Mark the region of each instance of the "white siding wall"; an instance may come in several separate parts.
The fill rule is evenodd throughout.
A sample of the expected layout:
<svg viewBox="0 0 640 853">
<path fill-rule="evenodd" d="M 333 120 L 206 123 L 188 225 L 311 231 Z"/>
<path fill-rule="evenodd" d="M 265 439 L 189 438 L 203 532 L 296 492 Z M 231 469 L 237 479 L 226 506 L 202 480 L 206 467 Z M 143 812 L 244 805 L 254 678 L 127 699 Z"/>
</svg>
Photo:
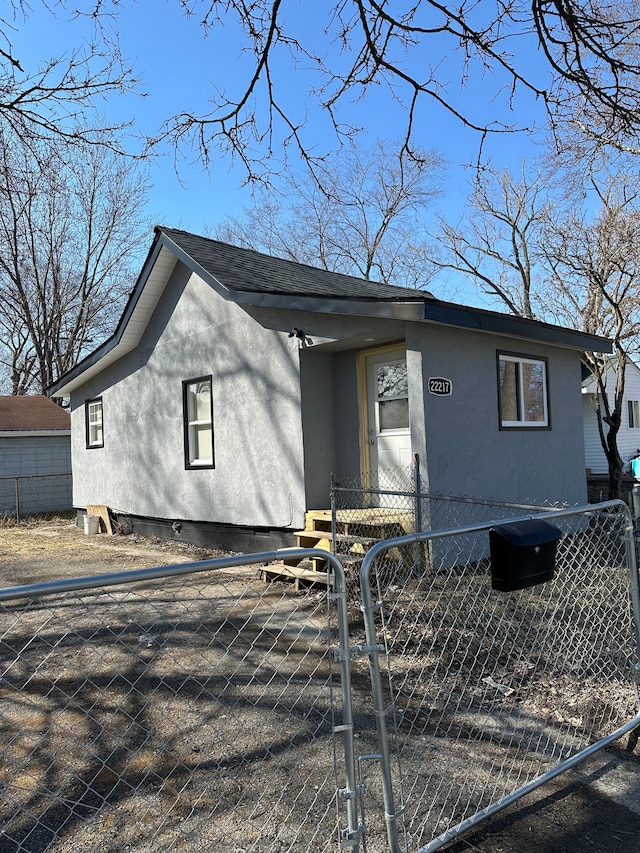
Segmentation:
<svg viewBox="0 0 640 853">
<path fill-rule="evenodd" d="M 640 447 L 640 428 L 629 428 L 627 400 L 640 400 L 640 370 L 631 363 L 627 368 L 625 380 L 625 391 L 622 415 L 622 422 L 618 437 L 618 449 L 628 471 L 628 462 L 639 453 Z M 592 394 L 583 394 L 584 434 L 586 467 L 591 469 L 594 474 L 606 473 L 608 469 L 606 458 L 601 443 L 598 431 L 597 420 L 593 406 Z M 611 370 L 607 377 L 607 388 L 610 401 L 615 387 L 615 376 Z"/>
</svg>

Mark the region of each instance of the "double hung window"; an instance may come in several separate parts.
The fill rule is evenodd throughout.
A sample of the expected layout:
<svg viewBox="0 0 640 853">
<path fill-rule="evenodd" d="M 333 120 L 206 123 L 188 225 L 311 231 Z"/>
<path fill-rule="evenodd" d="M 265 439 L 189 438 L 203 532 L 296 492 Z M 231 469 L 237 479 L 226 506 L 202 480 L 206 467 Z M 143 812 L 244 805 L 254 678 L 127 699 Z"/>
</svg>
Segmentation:
<svg viewBox="0 0 640 853">
<path fill-rule="evenodd" d="M 185 453 L 185 464 L 187 468 L 214 468 L 213 431 L 212 377 L 208 376 L 183 382 L 184 435 Z"/>
<path fill-rule="evenodd" d="M 85 402 L 85 412 L 86 444 L 87 448 L 95 448 L 104 446 L 103 422 L 103 407 L 102 398 L 97 398 Z"/>
</svg>

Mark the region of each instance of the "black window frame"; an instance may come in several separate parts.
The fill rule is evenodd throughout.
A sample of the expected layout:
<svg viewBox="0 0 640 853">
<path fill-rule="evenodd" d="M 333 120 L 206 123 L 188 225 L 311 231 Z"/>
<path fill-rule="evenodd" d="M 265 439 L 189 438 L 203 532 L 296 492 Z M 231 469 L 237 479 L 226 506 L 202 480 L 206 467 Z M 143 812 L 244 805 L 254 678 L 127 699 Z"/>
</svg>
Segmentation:
<svg viewBox="0 0 640 853">
<path fill-rule="evenodd" d="M 102 448 L 104 447 L 104 405 L 102 396 L 85 400 L 85 431 L 86 449 L 92 450 Z M 96 403 L 100 403 L 101 419 L 101 433 L 102 439 L 100 443 L 92 442 L 90 440 L 90 420 L 89 413 L 91 404 L 95 404 Z"/>
<path fill-rule="evenodd" d="M 212 374 L 195 377 L 182 381 L 183 417 L 184 461 L 186 470 L 209 470 L 215 468 L 215 435 L 213 415 L 213 383 Z M 191 423 L 189 416 L 188 390 L 190 386 L 203 382 L 208 382 L 210 391 L 210 413 L 211 435 L 211 462 L 199 463 L 191 461 L 191 450 L 190 431 Z"/>
</svg>

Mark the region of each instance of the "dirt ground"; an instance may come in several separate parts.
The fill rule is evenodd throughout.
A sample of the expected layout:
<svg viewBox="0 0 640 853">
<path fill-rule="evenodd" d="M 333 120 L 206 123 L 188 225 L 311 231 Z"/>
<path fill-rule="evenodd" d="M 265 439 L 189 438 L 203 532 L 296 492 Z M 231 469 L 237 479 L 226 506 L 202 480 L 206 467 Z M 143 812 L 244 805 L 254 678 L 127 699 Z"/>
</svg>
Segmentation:
<svg viewBox="0 0 640 853">
<path fill-rule="evenodd" d="M 450 853 L 466 853 L 470 851 L 489 853 L 636 853 L 640 850 L 640 746 L 630 750 L 626 739 L 613 747 L 596 754 L 584 764 L 557 779 L 485 822 L 462 838 L 443 848 Z M 68 522 L 30 528 L 0 528 L 0 587 L 16 586 L 55 579 L 200 560 L 221 556 L 221 552 L 196 548 L 185 544 L 130 535 L 118 536 L 86 536 L 76 525 Z"/>
<path fill-rule="evenodd" d="M 198 548 L 185 543 L 133 535 L 108 535 L 103 533 L 89 537 L 74 523 L 63 522 L 28 527 L 0 527 L 0 587 L 22 585 L 63 578 L 104 573 L 213 558 L 223 556 L 223 552 Z"/>
<path fill-rule="evenodd" d="M 640 849 L 640 760 L 637 754 L 613 748 L 597 754 L 580 768 L 568 772 L 479 826 L 476 830 L 444 848 L 447 853 L 536 853 L 637 853 Z"/>
</svg>

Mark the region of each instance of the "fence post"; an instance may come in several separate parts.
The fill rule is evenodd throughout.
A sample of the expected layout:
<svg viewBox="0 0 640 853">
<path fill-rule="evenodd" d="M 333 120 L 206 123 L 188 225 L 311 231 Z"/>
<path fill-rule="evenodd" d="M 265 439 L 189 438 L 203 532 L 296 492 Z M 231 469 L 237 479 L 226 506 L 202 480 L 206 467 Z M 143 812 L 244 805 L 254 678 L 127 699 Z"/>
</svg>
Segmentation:
<svg viewBox="0 0 640 853">
<path fill-rule="evenodd" d="M 414 480 L 415 502 L 415 534 L 421 533 L 423 529 L 422 502 L 420 463 L 419 453 L 414 453 Z M 423 574 L 425 569 L 425 546 L 417 541 L 415 546 L 416 550 L 415 558 L 416 566 L 420 573 Z"/>
<path fill-rule="evenodd" d="M 422 531 L 422 516 L 421 493 L 420 462 L 419 453 L 414 453 L 414 479 L 415 501 L 415 508 L 416 528 L 415 532 L 418 533 Z"/>
<path fill-rule="evenodd" d="M 627 564 L 629 569 L 630 598 L 632 607 L 637 659 L 636 664 L 636 678 L 640 672 L 640 582 L 638 574 L 637 553 L 638 531 L 638 516 L 634 518 L 627 504 L 624 504 L 626 522 L 624 535 Z M 634 485 L 634 493 L 636 488 Z"/>
<path fill-rule="evenodd" d="M 330 495 L 331 517 L 332 543 L 332 552 L 335 556 L 337 552 L 337 525 L 336 488 L 337 484 L 334 472 L 332 472 L 330 476 Z"/>
<path fill-rule="evenodd" d="M 19 481 L 19 477 L 16 477 L 15 480 L 16 507 L 16 524 L 19 525 L 20 521 L 20 498 Z"/>
</svg>

